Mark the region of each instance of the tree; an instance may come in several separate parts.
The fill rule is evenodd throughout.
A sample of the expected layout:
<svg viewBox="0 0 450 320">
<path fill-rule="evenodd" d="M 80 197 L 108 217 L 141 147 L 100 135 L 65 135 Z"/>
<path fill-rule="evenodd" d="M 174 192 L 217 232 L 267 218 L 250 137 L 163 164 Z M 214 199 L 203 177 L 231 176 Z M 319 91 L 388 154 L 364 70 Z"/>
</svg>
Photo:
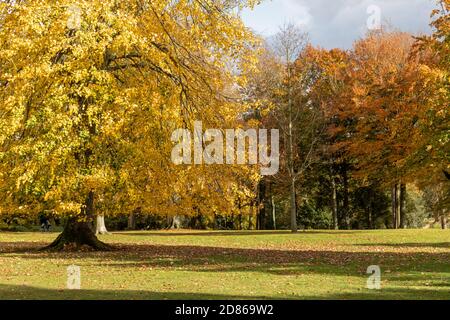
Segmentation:
<svg viewBox="0 0 450 320">
<path fill-rule="evenodd" d="M 68 245 L 88 245 L 96 249 L 110 249 L 95 237 L 92 224 L 99 206 L 99 197 L 104 200 L 101 206 L 111 214 L 130 212 L 141 206 L 143 211 L 167 213 L 203 211 L 200 206 L 226 211 L 230 208 L 227 201 L 235 177 L 247 173 L 238 168 L 231 168 L 220 183 L 216 184 L 218 173 L 213 168 L 177 166 L 170 161 L 170 135 L 176 128 L 191 126 L 194 120 L 202 120 L 212 127 L 234 124 L 243 106 L 230 96 L 233 86 L 244 81 L 236 72 L 252 65 L 255 42 L 251 34 L 243 25 L 234 8 L 251 5 L 256 1 L 164 1 L 80 1 L 75 5 L 68 1 L 1 1 L 0 4 L 0 178 L 0 214 L 15 212 L 30 213 L 49 210 L 68 219 L 64 231 L 49 248 L 61 249 Z M 174 197 L 187 189 L 191 192 L 174 203 Z"/>
<path fill-rule="evenodd" d="M 448 206 L 450 202 L 450 197 L 448 191 L 448 187 L 446 187 L 445 183 L 434 184 L 436 185 L 425 187 L 424 193 L 425 207 L 437 223 L 439 221 L 442 229 L 447 229 L 447 225 L 449 216 Z"/>
<path fill-rule="evenodd" d="M 412 162 L 416 170 L 424 170 L 433 172 L 434 177 L 441 176 L 450 169 L 450 160 L 449 151 L 450 141 L 449 112 L 448 103 L 450 96 L 450 0 L 439 0 L 440 8 L 432 12 L 433 20 L 430 25 L 434 30 L 433 35 L 418 38 L 416 49 L 416 55 L 419 59 L 419 76 L 411 80 L 414 90 L 419 90 L 423 93 L 416 96 L 414 102 L 424 106 L 418 122 L 421 130 L 421 135 L 414 153 L 412 155 Z"/>
<path fill-rule="evenodd" d="M 328 172 L 331 195 L 331 204 L 333 216 L 333 228 L 337 230 L 341 224 L 349 228 L 349 184 L 348 173 L 351 161 L 346 148 L 346 141 L 350 133 L 349 126 L 351 120 L 345 118 L 341 119 L 340 115 L 347 107 L 349 103 L 346 96 L 350 81 L 348 76 L 349 60 L 349 56 L 347 52 L 338 49 L 326 50 L 313 48 L 311 46 L 307 48 L 305 55 L 315 69 L 316 77 L 311 90 L 310 96 L 315 105 L 320 109 L 324 119 L 324 124 L 326 128 L 321 138 L 319 148 L 322 165 L 316 166 L 316 170 Z M 343 188 L 343 204 L 339 207 L 338 194 L 338 185 L 342 182 Z"/>
<path fill-rule="evenodd" d="M 448 182 L 448 172 L 450 168 L 450 123 L 448 103 L 450 99 L 450 0 L 440 0 L 440 9 L 434 10 L 432 14 L 433 20 L 431 25 L 434 29 L 432 36 L 420 37 L 417 42 L 415 55 L 419 60 L 418 76 L 410 80 L 412 90 L 422 93 L 414 96 L 413 103 L 422 106 L 422 111 L 417 118 L 417 125 L 420 131 L 420 135 L 416 141 L 415 146 L 409 158 L 409 164 L 414 170 L 414 175 L 424 190 L 428 209 L 433 213 L 436 219 L 440 219 L 442 228 L 446 228 L 446 220 L 448 216 L 450 186 Z"/>
<path fill-rule="evenodd" d="M 289 24 L 281 28 L 280 32 L 272 41 L 268 41 L 260 56 L 256 71 L 249 75 L 249 84 L 246 88 L 245 95 L 257 111 L 263 126 L 280 129 L 283 138 L 281 142 L 281 164 L 280 171 L 276 176 L 263 178 L 260 185 L 265 192 L 260 192 L 259 202 L 262 208 L 259 213 L 267 213 L 270 207 L 272 211 L 272 224 L 275 225 L 274 212 L 276 205 L 272 195 L 277 194 L 281 200 L 286 194 L 289 199 L 290 228 L 292 232 L 298 232 L 298 209 L 306 198 L 306 190 L 302 190 L 307 170 L 317 159 L 318 146 L 324 130 L 323 119 L 323 113 L 320 108 L 312 99 L 311 90 L 317 75 L 316 67 L 310 60 L 306 52 L 308 45 L 308 36 L 293 25 Z"/>
<path fill-rule="evenodd" d="M 274 47 L 276 53 L 281 60 L 285 67 L 283 77 L 283 84 L 281 98 L 282 103 L 278 106 L 281 112 L 277 113 L 277 119 L 285 137 L 285 147 L 287 158 L 287 168 L 289 176 L 290 185 L 291 231 L 298 232 L 297 221 L 296 176 L 294 160 L 295 155 L 294 144 L 294 123 L 295 119 L 294 108 L 294 87 L 296 84 L 294 78 L 294 63 L 307 44 L 307 36 L 292 24 L 289 24 L 282 27 L 276 37 Z"/>
<path fill-rule="evenodd" d="M 340 118 L 352 125 L 347 129 L 349 133 L 346 148 L 358 167 L 357 175 L 359 179 L 381 181 L 392 188 L 392 204 L 393 228 L 403 227 L 405 183 L 408 179 L 410 171 L 407 162 L 408 156 L 414 148 L 414 142 L 420 133 L 416 126 L 417 116 L 420 112 L 420 106 L 410 103 L 408 79 L 415 76 L 418 64 L 416 59 L 410 59 L 414 40 L 408 33 L 382 31 L 370 32 L 366 38 L 356 42 L 350 57 L 350 64 L 348 70 L 351 90 L 347 90 L 345 99 L 349 102 L 348 107 L 340 113 Z"/>
<path fill-rule="evenodd" d="M 297 209 L 299 202 L 297 198 L 298 193 L 298 180 L 302 178 L 306 170 L 313 161 L 317 145 L 320 138 L 321 116 L 319 109 L 312 105 L 308 93 L 315 76 L 314 70 L 302 55 L 308 44 L 308 36 L 292 24 L 288 24 L 281 29 L 275 40 L 274 51 L 280 59 L 284 67 L 282 78 L 282 83 L 278 85 L 276 92 L 275 108 L 272 114 L 274 121 L 282 131 L 284 138 L 283 148 L 285 157 L 285 167 L 289 183 L 291 222 L 291 232 L 297 232 Z"/>
</svg>

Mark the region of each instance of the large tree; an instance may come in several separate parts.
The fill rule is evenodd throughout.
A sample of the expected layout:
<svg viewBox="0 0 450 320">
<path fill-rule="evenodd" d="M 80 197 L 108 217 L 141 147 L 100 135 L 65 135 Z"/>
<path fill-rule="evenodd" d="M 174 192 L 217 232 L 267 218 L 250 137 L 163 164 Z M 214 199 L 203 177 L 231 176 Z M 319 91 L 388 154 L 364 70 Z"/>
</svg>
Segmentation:
<svg viewBox="0 0 450 320">
<path fill-rule="evenodd" d="M 233 87 L 241 83 L 240 70 L 251 64 L 254 41 L 250 32 L 243 25 L 234 8 L 249 5 L 256 1 L 202 0 L 118 1 L 114 0 L 74 1 L 0 1 L 0 214 L 23 212 L 30 213 L 48 211 L 66 217 L 68 221 L 63 232 L 49 248 L 60 249 L 69 244 L 88 245 L 98 249 L 109 249 L 97 239 L 90 225 L 98 209 L 110 213 L 126 213 L 143 207 L 152 212 L 199 211 L 201 206 L 226 211 L 227 197 L 233 197 L 232 187 L 236 177 L 247 173 L 235 168 L 230 168 L 219 182 L 217 170 L 202 166 L 186 168 L 174 165 L 170 160 L 170 134 L 179 127 L 191 127 L 194 120 L 203 120 L 206 126 L 217 128 L 232 124 L 243 106 L 233 97 Z"/>
</svg>

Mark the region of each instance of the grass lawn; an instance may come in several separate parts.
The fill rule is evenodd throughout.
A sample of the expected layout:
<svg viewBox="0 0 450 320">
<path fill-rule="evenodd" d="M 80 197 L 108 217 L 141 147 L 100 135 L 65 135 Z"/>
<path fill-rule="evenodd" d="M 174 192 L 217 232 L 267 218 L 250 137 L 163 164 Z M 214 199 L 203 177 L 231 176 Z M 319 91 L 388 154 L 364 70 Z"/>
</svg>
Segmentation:
<svg viewBox="0 0 450 320">
<path fill-rule="evenodd" d="M 50 253 L 36 251 L 56 237 L 57 233 L 0 233 L 0 299 L 450 299 L 450 230 L 381 230 L 377 231 L 308 231 L 293 235 L 288 232 L 200 232 L 194 231 L 122 232 L 100 237 L 103 241 L 114 244 L 119 249 L 112 252 L 88 252 Z M 82 290 L 66 290 L 67 266 L 74 264 L 81 267 Z M 367 275 L 366 270 L 369 265 L 379 265 L 382 272 L 382 290 L 370 290 L 366 288 Z"/>
</svg>

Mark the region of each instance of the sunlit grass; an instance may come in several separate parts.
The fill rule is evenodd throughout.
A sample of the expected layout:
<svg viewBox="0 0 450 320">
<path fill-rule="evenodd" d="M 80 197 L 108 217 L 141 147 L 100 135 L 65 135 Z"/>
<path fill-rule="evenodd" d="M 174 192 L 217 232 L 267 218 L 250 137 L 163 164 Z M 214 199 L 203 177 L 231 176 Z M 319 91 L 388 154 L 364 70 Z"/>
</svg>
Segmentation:
<svg viewBox="0 0 450 320">
<path fill-rule="evenodd" d="M 281 299 L 450 299 L 450 230 L 381 230 L 377 231 L 311 231 L 294 234 L 287 232 L 202 232 L 196 231 L 122 232 L 100 237 L 103 241 L 114 244 L 117 250 L 112 252 L 84 252 L 48 253 L 35 250 L 52 241 L 58 234 L 28 233 L 0 233 L 0 298 L 5 299 Z M 80 265 L 82 275 L 82 290 L 66 290 L 67 268 L 70 264 Z M 366 285 L 367 277 L 366 270 L 369 265 L 380 265 L 382 272 L 382 290 L 367 290 Z"/>
</svg>

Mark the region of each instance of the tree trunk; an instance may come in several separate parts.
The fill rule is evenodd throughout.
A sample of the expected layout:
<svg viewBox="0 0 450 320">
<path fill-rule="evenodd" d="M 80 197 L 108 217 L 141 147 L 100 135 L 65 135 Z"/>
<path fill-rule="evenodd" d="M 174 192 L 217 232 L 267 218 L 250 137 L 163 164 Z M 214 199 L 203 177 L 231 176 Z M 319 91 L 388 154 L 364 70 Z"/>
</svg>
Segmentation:
<svg viewBox="0 0 450 320">
<path fill-rule="evenodd" d="M 256 201 L 256 230 L 261 230 L 261 181 L 260 181 L 257 186 L 256 191 L 257 196 Z"/>
<path fill-rule="evenodd" d="M 110 246 L 100 241 L 96 236 L 91 227 L 89 222 L 81 222 L 76 220 L 76 218 L 70 218 L 67 222 L 65 227 L 63 231 L 54 242 L 45 248 L 43 250 L 57 251 L 61 251 L 67 248 L 72 248 L 79 249 L 83 246 L 88 246 L 96 250 L 101 251 L 108 251 L 112 249 Z"/>
<path fill-rule="evenodd" d="M 256 230 L 261 230 L 261 222 L 260 218 L 261 218 L 260 208 L 258 206 L 257 208 L 256 223 Z"/>
<path fill-rule="evenodd" d="M 294 165 L 294 158 L 293 123 L 292 89 L 289 83 L 288 95 L 289 120 L 289 131 L 288 136 L 289 140 L 289 144 L 288 148 L 289 152 L 288 156 L 289 156 L 288 162 L 289 168 L 289 172 L 291 180 L 290 200 L 291 204 L 291 230 L 294 234 L 298 232 L 297 219 L 296 196 L 296 181 Z M 289 61 L 287 58 L 289 78 L 288 76 L 289 82 L 291 79 L 290 74 Z"/>
<path fill-rule="evenodd" d="M 350 221 L 349 212 L 350 214 L 349 205 L 349 186 L 347 169 L 346 166 L 343 170 L 343 215 L 346 229 L 350 229 Z"/>
<path fill-rule="evenodd" d="M 102 251 L 107 251 L 113 248 L 97 239 L 92 227 L 92 222 L 94 215 L 94 193 L 92 190 L 88 196 L 84 205 L 81 210 L 80 218 L 85 219 L 81 221 L 75 217 L 69 218 L 63 231 L 52 244 L 44 248 L 44 250 L 56 251 L 60 251 L 66 248 L 74 248 L 77 250 L 84 246 L 88 246 L 95 250 Z"/>
<path fill-rule="evenodd" d="M 396 187 L 396 229 L 399 229 L 400 225 L 400 193 L 401 191 L 400 184 L 397 184 Z"/>
<path fill-rule="evenodd" d="M 393 229 L 397 229 L 398 226 L 397 221 L 397 184 L 395 183 L 392 188 L 391 196 L 392 206 L 392 211 L 393 225 Z"/>
<path fill-rule="evenodd" d="M 403 229 L 406 227 L 406 218 L 405 211 L 406 191 L 406 184 L 402 184 L 404 183 L 400 184 L 399 206 L 399 213 L 398 211 L 399 217 L 399 226 L 402 230 Z"/>
<path fill-rule="evenodd" d="M 109 234 L 109 232 L 107 230 L 105 223 L 105 219 L 104 215 L 97 215 L 96 226 L 96 230 L 95 234 L 97 235 L 100 234 L 104 235 L 105 234 Z"/>
<path fill-rule="evenodd" d="M 172 223 L 170 227 L 170 229 L 182 229 L 183 227 L 184 219 L 185 218 L 179 215 L 177 215 L 172 218 Z M 193 226 L 195 229 L 196 222 L 197 221 L 194 221 Z M 195 220 L 195 218 L 194 216 L 192 220 Z"/>
<path fill-rule="evenodd" d="M 333 228 L 334 230 L 338 230 L 339 229 L 338 222 L 338 209 L 337 192 L 335 178 L 333 174 L 332 174 L 331 178 L 332 188 L 332 201 L 333 221 Z"/>
<path fill-rule="evenodd" d="M 276 221 L 276 207 L 273 195 L 271 197 L 272 216 L 273 222 L 273 229 L 276 230 L 277 230 Z"/>
<path fill-rule="evenodd" d="M 372 230 L 373 228 L 373 221 L 372 212 L 371 208 L 370 208 L 366 209 L 366 210 L 368 218 L 368 226 L 369 230 Z"/>
<path fill-rule="evenodd" d="M 293 233 L 297 233 L 298 231 L 297 221 L 296 202 L 295 183 L 295 178 L 292 177 L 291 180 L 291 192 L 290 196 L 291 204 L 291 230 Z"/>
<path fill-rule="evenodd" d="M 255 207 L 253 203 L 250 208 L 250 211 L 248 223 L 248 230 L 252 230 L 253 226 L 252 225 L 252 216 L 254 213 L 254 211 Z"/>
<path fill-rule="evenodd" d="M 242 230 L 242 208 L 240 199 L 238 199 L 237 203 L 239 215 L 238 216 L 238 226 L 239 230 Z"/>
<path fill-rule="evenodd" d="M 231 214 L 231 223 L 230 221 L 231 226 L 231 230 L 235 230 L 235 217 L 233 211 Z"/>
<path fill-rule="evenodd" d="M 135 230 L 136 228 L 136 217 L 135 212 L 131 212 L 128 217 L 127 231 L 128 230 Z"/>
<path fill-rule="evenodd" d="M 447 228 L 447 220 L 445 214 L 445 212 L 440 218 L 441 224 L 441 228 L 444 230 L 448 229 Z"/>
</svg>

